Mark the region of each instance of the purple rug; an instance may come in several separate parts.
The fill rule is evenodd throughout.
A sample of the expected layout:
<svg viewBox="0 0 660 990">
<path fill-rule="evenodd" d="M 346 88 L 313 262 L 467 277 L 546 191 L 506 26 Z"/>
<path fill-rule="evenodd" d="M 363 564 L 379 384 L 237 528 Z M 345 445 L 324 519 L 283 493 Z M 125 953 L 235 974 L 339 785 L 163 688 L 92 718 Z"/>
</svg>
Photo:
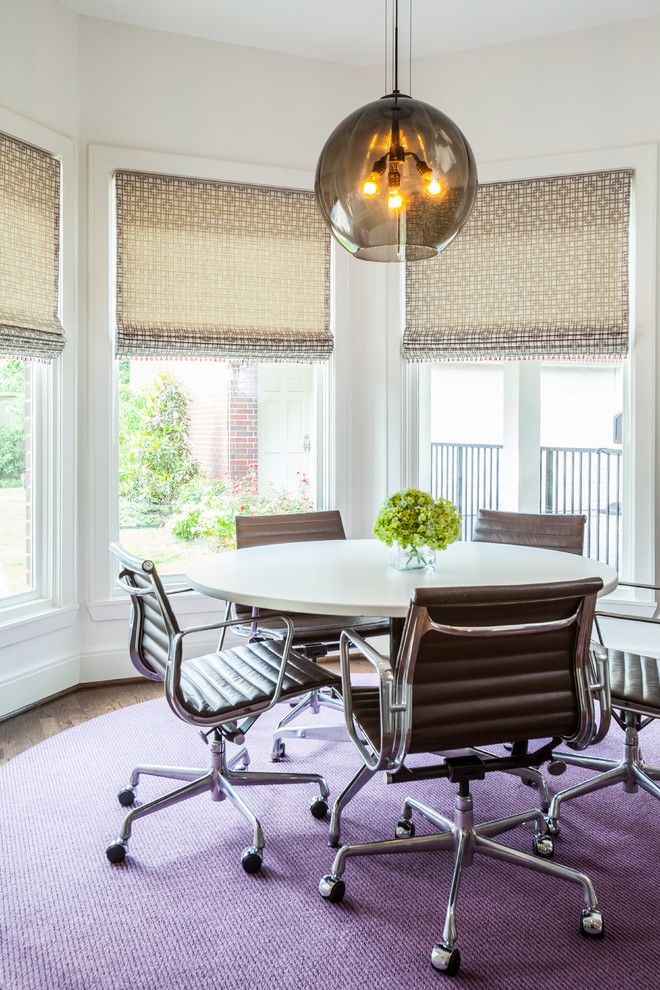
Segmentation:
<svg viewBox="0 0 660 990">
<path fill-rule="evenodd" d="M 452 857 L 446 853 L 354 859 L 346 869 L 347 898 L 340 906 L 323 902 L 317 892 L 319 877 L 329 869 L 333 855 L 326 845 L 326 823 L 313 820 L 307 809 L 313 787 L 255 788 L 241 791 L 263 821 L 267 843 L 262 874 L 248 877 L 240 867 L 240 851 L 251 842 L 250 830 L 228 803 L 214 804 L 205 795 L 136 822 L 126 865 L 113 868 L 104 857 L 105 846 L 116 834 L 123 813 L 115 797 L 135 762 L 205 765 L 208 752 L 192 729 L 179 722 L 159 699 L 108 714 L 52 738 L 14 759 L 0 773 L 0 987 L 4 990 L 271 990 L 422 990 L 453 985 L 430 967 L 430 948 L 441 935 Z M 579 888 L 486 859 L 477 859 L 465 875 L 457 914 L 463 968 L 453 984 L 470 988 L 583 990 L 588 987 L 656 989 L 660 959 L 658 896 L 659 806 L 643 792 L 630 796 L 615 787 L 566 805 L 556 859 L 584 869 L 594 881 L 608 929 L 604 941 L 589 942 L 577 933 L 582 894 Z M 345 815 L 343 836 L 348 842 L 391 836 L 406 789 L 374 780 L 356 798 Z M 336 744 L 287 740 L 290 766 L 324 772 L 335 795 L 359 765 L 351 743 Z M 474 788 L 477 819 L 497 817 L 529 806 L 534 794 L 515 779 L 496 774 Z M 275 711 L 258 722 L 248 738 L 253 767 L 266 766 Z M 448 782 L 428 781 L 411 786 L 408 791 L 448 811 L 453 792 Z M 145 779 L 139 790 L 142 801 L 167 789 L 168 783 Z M 642 734 L 646 749 L 660 758 L 660 733 L 651 727 Z M 618 755 L 623 737 L 615 726 L 600 751 Z M 530 826 L 501 838 L 529 850 Z M 583 771 L 570 770 L 561 780 L 562 786 L 579 778 Z"/>
</svg>

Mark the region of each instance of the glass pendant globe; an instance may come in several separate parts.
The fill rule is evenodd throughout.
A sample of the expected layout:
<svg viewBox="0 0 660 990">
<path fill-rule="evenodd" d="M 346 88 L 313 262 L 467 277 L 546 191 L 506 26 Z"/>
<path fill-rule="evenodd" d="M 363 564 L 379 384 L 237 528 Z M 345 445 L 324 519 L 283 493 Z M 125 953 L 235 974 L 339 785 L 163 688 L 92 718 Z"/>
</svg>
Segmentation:
<svg viewBox="0 0 660 990">
<path fill-rule="evenodd" d="M 467 220 L 476 197 L 477 173 L 474 158 L 466 138 L 449 117 L 430 105 L 402 94 L 393 93 L 357 109 L 337 126 L 322 149 L 316 169 L 315 191 L 320 210 L 334 237 L 351 253 L 363 260 L 386 262 L 417 261 L 434 257 L 450 243 Z"/>
</svg>

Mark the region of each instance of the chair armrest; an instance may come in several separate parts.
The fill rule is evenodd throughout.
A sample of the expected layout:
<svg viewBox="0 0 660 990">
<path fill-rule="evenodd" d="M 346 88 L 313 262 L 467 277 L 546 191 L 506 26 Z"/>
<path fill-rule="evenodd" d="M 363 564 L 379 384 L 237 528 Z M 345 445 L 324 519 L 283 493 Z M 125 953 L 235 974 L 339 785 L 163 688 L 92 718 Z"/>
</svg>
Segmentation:
<svg viewBox="0 0 660 990">
<path fill-rule="evenodd" d="M 589 654 L 589 685 L 591 693 L 598 702 L 600 713 L 597 729 L 589 745 L 594 745 L 601 741 L 608 733 L 611 721 L 611 696 L 609 672 L 608 653 L 604 646 L 600 643 L 592 641 Z"/>
<path fill-rule="evenodd" d="M 384 657 L 353 630 L 342 630 L 340 641 L 340 651 L 342 690 L 345 719 L 348 731 L 366 766 L 374 772 L 387 766 L 392 756 L 394 739 L 394 714 L 397 709 L 394 704 L 394 674 L 389 658 Z M 350 646 L 358 650 L 377 672 L 379 679 L 379 693 L 381 734 L 379 750 L 376 755 L 359 735 L 355 726 L 352 686 L 350 679 Z"/>
<path fill-rule="evenodd" d="M 618 620 L 628 621 L 651 624 L 660 625 L 660 619 L 658 618 L 643 616 L 638 616 L 599 610 L 595 612 L 595 618 L 608 618 Z"/>
<path fill-rule="evenodd" d="M 652 584 L 638 583 L 623 581 L 618 581 L 617 587 L 628 587 L 638 589 L 647 590 L 660 591 L 660 587 Z"/>
</svg>

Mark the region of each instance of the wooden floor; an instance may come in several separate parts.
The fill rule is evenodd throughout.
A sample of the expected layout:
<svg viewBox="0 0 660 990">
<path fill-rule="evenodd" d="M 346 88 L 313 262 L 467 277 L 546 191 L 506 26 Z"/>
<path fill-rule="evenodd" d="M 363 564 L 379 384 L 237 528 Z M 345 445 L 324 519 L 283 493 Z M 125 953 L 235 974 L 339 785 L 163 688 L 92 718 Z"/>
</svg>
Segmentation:
<svg viewBox="0 0 660 990">
<path fill-rule="evenodd" d="M 144 680 L 131 683 L 119 683 L 81 688 L 8 719 L 0 723 L 0 765 L 32 746 L 64 730 L 110 711 L 161 696 L 164 688 L 161 683 Z M 350 667 L 357 672 L 371 670 L 367 662 L 353 661 Z M 330 661 L 326 665 L 338 673 L 338 662 Z"/>
</svg>

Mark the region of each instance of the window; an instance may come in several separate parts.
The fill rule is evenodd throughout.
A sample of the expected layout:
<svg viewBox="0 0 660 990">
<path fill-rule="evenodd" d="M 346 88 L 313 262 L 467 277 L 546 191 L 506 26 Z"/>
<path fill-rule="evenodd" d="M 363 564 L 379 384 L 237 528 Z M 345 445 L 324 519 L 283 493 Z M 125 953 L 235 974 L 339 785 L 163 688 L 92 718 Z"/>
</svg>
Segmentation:
<svg viewBox="0 0 660 990">
<path fill-rule="evenodd" d="M 34 425 L 33 408 L 33 364 L 15 359 L 0 360 L 0 599 L 10 599 L 33 591 L 35 584 L 34 497 L 35 488 L 33 474 Z"/>
<path fill-rule="evenodd" d="M 603 365 L 542 364 L 540 375 L 541 512 L 584 513 L 587 517 L 585 548 L 587 555 L 609 562 L 618 570 L 620 564 L 624 521 L 623 504 L 623 402 L 624 364 L 617 362 Z"/>
<path fill-rule="evenodd" d="M 624 370 L 630 349 L 631 203 L 633 199 L 633 171 L 620 168 L 482 183 L 470 218 L 457 240 L 431 264 L 406 267 L 406 317 L 402 355 L 411 362 L 422 362 L 417 377 L 421 465 L 429 456 L 428 445 L 431 441 L 431 490 L 454 500 L 463 516 L 463 538 L 471 538 L 477 508 L 486 507 L 526 512 L 584 513 L 587 517 L 586 552 L 619 568 L 622 553 L 624 487 L 622 447 L 631 442 L 623 427 Z"/>
<path fill-rule="evenodd" d="M 625 363 L 515 362 L 504 364 L 486 363 L 429 365 L 421 373 L 428 382 L 428 401 L 420 407 L 420 437 L 426 448 L 420 450 L 420 463 L 431 460 L 430 489 L 434 496 L 451 498 L 463 516 L 462 538 L 470 540 L 478 508 L 507 509 L 534 512 L 583 513 L 587 518 L 585 552 L 618 568 L 621 560 L 624 519 L 623 492 L 624 437 L 622 421 Z M 511 484 L 511 473 L 517 475 L 517 486 Z"/>
<path fill-rule="evenodd" d="M 448 498 L 456 505 L 462 516 L 462 538 L 470 540 L 478 507 L 496 508 L 499 503 L 500 483 L 500 464 L 503 439 L 503 371 L 501 365 L 489 362 L 481 364 L 435 364 L 428 367 L 430 406 L 421 414 L 430 416 L 429 425 L 423 432 L 430 428 L 431 490 L 434 496 Z M 428 449 L 420 455 L 428 458 Z"/>
<path fill-rule="evenodd" d="M 317 387 L 323 376 L 318 366 L 286 363 L 253 365 L 211 361 L 177 361 L 124 359 L 117 362 L 119 404 L 118 527 L 121 544 L 136 555 L 155 560 L 164 575 L 184 572 L 190 559 L 234 546 L 234 516 L 241 513 L 263 514 L 313 510 L 316 505 L 317 430 L 316 425 Z"/>
<path fill-rule="evenodd" d="M 69 184 L 63 193 L 62 173 L 71 174 L 74 147 L 65 138 L 0 110 L 0 603 L 4 619 L 19 618 L 45 606 L 64 605 L 73 593 L 73 537 L 72 528 L 75 457 L 72 390 L 61 386 L 73 380 L 71 348 L 64 348 L 73 324 L 72 260 L 73 190 Z M 21 134 L 20 139 L 2 130 L 7 124 Z M 68 449 L 63 449 L 64 430 Z"/>
<path fill-rule="evenodd" d="M 317 505 L 317 480 L 320 464 L 316 409 L 321 408 L 326 375 L 321 364 L 331 356 L 334 342 L 330 326 L 330 242 L 311 193 L 295 189 L 241 185 L 204 179 L 118 170 L 114 175 L 116 268 L 114 346 L 117 370 L 118 413 L 117 508 L 115 529 L 127 550 L 154 560 L 165 574 L 181 573 L 193 557 L 234 546 L 234 515 L 308 511 Z"/>
</svg>

